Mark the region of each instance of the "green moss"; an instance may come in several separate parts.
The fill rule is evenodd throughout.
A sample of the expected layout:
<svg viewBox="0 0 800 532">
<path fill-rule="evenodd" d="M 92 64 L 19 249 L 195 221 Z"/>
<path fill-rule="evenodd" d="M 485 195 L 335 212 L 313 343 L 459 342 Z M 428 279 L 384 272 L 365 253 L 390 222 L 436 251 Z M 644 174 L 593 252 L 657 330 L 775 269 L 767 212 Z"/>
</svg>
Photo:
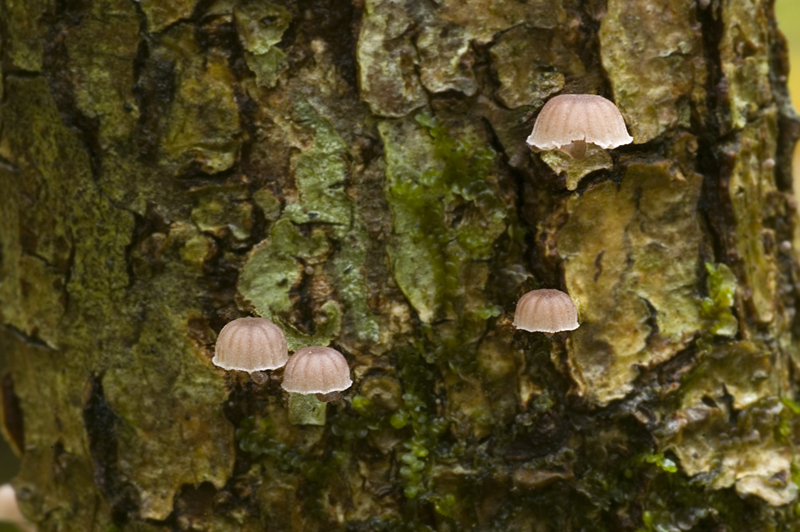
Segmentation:
<svg viewBox="0 0 800 532">
<path fill-rule="evenodd" d="M 397 240 L 392 253 L 396 279 L 425 324 L 443 317 L 456 318 L 465 337 L 475 334 L 475 326 L 482 328 L 487 317 L 498 314 L 499 310 L 478 296 L 472 301 L 467 301 L 467 293 L 471 291 L 470 280 L 482 288 L 480 273 L 475 269 L 468 278 L 471 262 L 489 258 L 494 243 L 506 228 L 507 207 L 500 201 L 496 182 L 491 175 L 496 154 L 492 148 L 481 143 L 475 131 L 467 127 L 450 129 L 437 119 L 421 113 L 414 124 L 409 121 L 391 124 L 383 123 L 379 126 L 387 151 L 387 199 L 390 203 Z M 456 212 L 461 209 L 460 219 L 456 222 Z M 415 160 L 407 159 L 413 152 Z"/>
<path fill-rule="evenodd" d="M 400 470 L 405 496 L 409 499 L 420 497 L 427 500 L 432 495 L 433 481 L 427 474 L 430 469 L 432 453 L 441 456 L 444 450 L 437 448 L 440 439 L 448 429 L 449 420 L 432 415 L 434 401 L 432 390 L 434 375 L 432 368 L 419 353 L 407 349 L 398 355 L 398 364 L 406 392 L 402 396 L 403 408 L 391 416 L 390 423 L 396 429 L 410 428 L 411 436 L 401 444 L 405 451 L 400 454 L 400 459 L 403 463 Z"/>
<path fill-rule="evenodd" d="M 737 284 L 736 277 L 726 264 L 715 265 L 707 262 L 705 266 L 708 274 L 707 283 L 708 296 L 701 301 L 700 315 L 707 323 L 705 330 L 712 334 L 731 337 L 735 336 L 738 330 L 738 321 L 732 311 Z"/>
<path fill-rule="evenodd" d="M 674 461 L 666 457 L 665 457 L 663 453 L 659 453 L 653 454 L 649 453 L 642 457 L 643 462 L 650 463 L 654 464 L 664 471 L 670 473 L 674 473 L 678 471 L 677 466 Z"/>
</svg>

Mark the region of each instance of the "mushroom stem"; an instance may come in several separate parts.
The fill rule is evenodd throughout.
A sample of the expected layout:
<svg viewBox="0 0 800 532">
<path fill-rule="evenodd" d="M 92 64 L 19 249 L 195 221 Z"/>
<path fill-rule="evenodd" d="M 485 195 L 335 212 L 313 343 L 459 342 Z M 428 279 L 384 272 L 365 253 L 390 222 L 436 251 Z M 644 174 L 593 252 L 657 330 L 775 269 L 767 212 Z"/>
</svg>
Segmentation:
<svg viewBox="0 0 800 532">
<path fill-rule="evenodd" d="M 255 372 L 251 372 L 250 375 L 251 379 L 255 384 L 259 385 L 263 385 L 269 380 L 269 376 L 266 372 L 262 371 L 257 371 Z"/>
<path fill-rule="evenodd" d="M 31 523 L 24 517 L 20 511 L 14 489 L 9 484 L 5 484 L 0 487 L 0 522 L 9 522 L 14 524 L 21 530 L 27 532 L 34 532 L 35 530 Z"/>
<path fill-rule="evenodd" d="M 338 391 L 327 393 L 318 393 L 314 396 L 320 401 L 326 403 L 337 402 L 341 400 L 342 394 Z"/>
<path fill-rule="evenodd" d="M 560 147 L 559 150 L 567 154 L 573 158 L 573 159 L 580 160 L 584 158 L 586 154 L 587 146 L 585 140 L 576 140 L 571 143 Z"/>
<path fill-rule="evenodd" d="M 313 395 L 307 395 L 296 393 L 289 393 L 289 420 L 292 425 L 315 425 L 324 426 L 326 422 L 326 415 L 327 403 L 319 400 Z"/>
</svg>

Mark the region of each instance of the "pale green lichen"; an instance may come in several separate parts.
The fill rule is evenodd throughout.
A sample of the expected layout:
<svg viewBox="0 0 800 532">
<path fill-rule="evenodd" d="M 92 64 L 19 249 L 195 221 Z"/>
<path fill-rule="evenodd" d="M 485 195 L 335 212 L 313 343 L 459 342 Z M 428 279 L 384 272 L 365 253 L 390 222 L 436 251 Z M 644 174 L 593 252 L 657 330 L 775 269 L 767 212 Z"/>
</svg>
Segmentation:
<svg viewBox="0 0 800 532">
<path fill-rule="evenodd" d="M 765 112 L 761 118 L 745 126 L 736 145 L 731 146 L 735 159 L 728 186 L 729 195 L 736 224 L 736 247 L 743 266 L 746 284 L 750 289 L 750 296 L 756 319 L 761 322 L 770 322 L 774 319 L 777 270 L 774 257 L 765 250 L 763 237 L 765 233 L 763 206 L 769 194 L 776 189 L 774 169 L 765 165 L 765 160 L 776 157 L 777 111 L 773 108 Z"/>
<path fill-rule="evenodd" d="M 314 334 L 305 334 L 291 324 L 289 313 L 293 306 L 290 294 L 302 279 L 304 268 L 298 259 L 311 263 L 322 262 L 329 252 L 329 245 L 324 231 L 318 228 L 312 231 L 311 237 L 304 237 L 289 220 L 283 219 L 272 225 L 269 238 L 256 245 L 250 253 L 239 278 L 238 291 L 257 314 L 277 322 L 283 327 L 291 351 L 311 345 L 327 345 L 340 333 L 342 314 L 340 306 L 334 301 L 326 302 L 315 317 L 316 327 Z"/>
<path fill-rule="evenodd" d="M 474 73 L 471 68 L 474 58 L 471 49 L 471 35 L 461 27 L 453 25 L 426 25 L 417 38 L 416 44 L 420 57 L 420 79 L 425 88 L 432 92 L 442 92 L 450 90 L 457 90 L 469 96 L 473 95 L 478 88 Z"/>
<path fill-rule="evenodd" d="M 102 147 L 107 148 L 124 140 L 133 133 L 140 115 L 133 91 L 134 82 L 133 65 L 139 47 L 138 19 L 133 4 L 123 0 L 104 0 L 102 8 L 98 7 L 93 18 L 86 21 L 69 33 L 65 43 L 68 51 L 71 79 L 75 89 L 76 106 L 88 117 L 98 119 L 100 125 L 99 136 Z M 113 38 L 108 37 L 113 32 Z"/>
<path fill-rule="evenodd" d="M 300 196 L 298 202 L 287 202 L 283 216 L 297 223 L 323 223 L 350 226 L 353 208 L 341 186 L 347 177 L 347 146 L 328 120 L 316 113 L 312 106 L 304 100 L 298 98 L 295 102 L 295 109 L 302 124 L 314 132 L 314 140 L 313 145 L 299 154 L 294 161 L 295 179 Z"/>
<path fill-rule="evenodd" d="M 674 128 L 690 126 L 691 104 L 704 108 L 704 86 L 706 74 L 703 56 L 700 26 L 696 19 L 696 0 L 641 2 L 637 0 L 608 0 L 608 11 L 602 19 L 599 35 L 602 63 L 610 79 L 615 101 L 627 121 L 635 143 L 645 143 Z"/>
<path fill-rule="evenodd" d="M 772 92 L 770 78 L 770 52 L 772 40 L 769 16 L 765 5 L 751 0 L 731 0 L 722 11 L 723 34 L 719 46 L 722 69 L 727 82 L 731 124 L 734 128 L 743 129 L 748 121 L 756 117 L 760 107 L 768 105 L 772 100 Z"/>
<path fill-rule="evenodd" d="M 454 296 L 463 299 L 475 295 L 476 301 L 464 308 L 472 317 L 462 316 L 458 319 L 483 321 L 495 311 L 490 305 L 480 302 L 481 296 L 474 292 L 482 287 L 480 273 L 476 270 L 462 281 L 462 277 L 471 267 L 472 261 L 489 258 L 493 244 L 506 228 L 507 210 L 499 198 L 491 172 L 495 152 L 486 145 L 481 145 L 475 131 L 468 127 L 453 131 L 426 115 L 419 115 L 416 121 L 383 122 L 378 126 L 386 149 L 387 171 L 387 196 L 392 212 L 395 242 L 390 251 L 395 275 L 399 285 L 424 322 L 429 323 L 438 316 L 455 317 Z M 454 223 L 454 214 L 459 204 L 467 207 L 458 223 Z"/>
<path fill-rule="evenodd" d="M 501 86 L 496 92 L 497 97 L 507 108 L 514 108 L 530 105 L 542 105 L 544 100 L 564 88 L 567 76 L 575 78 L 586 73 L 580 58 L 561 41 L 562 33 L 519 25 L 499 35 L 490 50 L 493 65 Z"/>
<path fill-rule="evenodd" d="M 270 228 L 269 237 L 254 247 L 250 253 L 239 278 L 238 291 L 253 307 L 260 316 L 269 318 L 286 313 L 293 306 L 289 295 L 291 291 L 300 281 L 302 277 L 303 267 L 298 258 L 313 262 L 321 260 L 329 251 L 327 239 L 322 229 L 316 229 L 306 238 L 288 219 L 281 219 Z"/>
<path fill-rule="evenodd" d="M 330 262 L 336 286 L 336 294 L 345 309 L 344 324 L 346 328 L 355 332 L 355 336 L 360 340 L 374 343 L 378 341 L 380 333 L 378 319 L 367 303 L 367 290 L 365 284 L 362 267 L 366 260 L 367 251 L 363 243 L 369 239 L 362 220 L 358 217 L 354 217 L 352 227 L 348 229 L 339 228 L 332 231 L 338 241 L 343 243 L 343 247 L 332 257 Z"/>
<path fill-rule="evenodd" d="M 291 14 L 285 7 L 269 2 L 258 2 L 250 1 L 238 6 L 234 9 L 234 17 L 241 42 L 246 50 L 258 55 L 267 53 L 272 47 L 280 42 L 283 34 L 288 28 L 292 18 Z"/>
<path fill-rule="evenodd" d="M 285 53 L 275 46 L 280 42 L 284 33 L 288 28 L 292 18 L 291 13 L 282 6 L 268 2 L 263 3 L 253 2 L 248 2 L 234 8 L 234 17 L 241 42 L 245 50 L 245 59 L 249 68 L 256 74 L 258 86 L 272 87 L 276 84 L 278 76 L 288 68 Z"/>
<path fill-rule="evenodd" d="M 264 216 L 267 220 L 274 221 L 278 219 L 281 213 L 281 203 L 270 190 L 263 188 L 253 194 L 253 199 L 258 207 L 262 210 Z"/>
<path fill-rule="evenodd" d="M 285 327 L 290 348 L 294 349 L 308 345 L 326 345 L 339 334 L 342 325 L 359 340 L 374 342 L 379 338 L 378 320 L 367 304 L 367 292 L 362 269 L 366 256 L 367 233 L 363 221 L 342 188 L 347 176 L 349 155 L 346 144 L 328 120 L 317 113 L 310 103 L 302 99 L 295 99 L 294 107 L 302 125 L 314 134 L 312 143 L 294 158 L 294 168 L 298 194 L 289 196 L 280 219 L 270 228 L 270 238 L 255 247 L 248 258 L 239 281 L 239 291 L 260 315 L 267 317 L 277 316 Z M 330 255 L 324 270 L 313 275 L 328 275 L 335 283 L 334 300 L 325 303 L 315 317 L 316 328 L 314 334 L 304 334 L 285 320 L 292 306 L 289 293 L 302 279 L 302 267 L 296 259 L 301 258 L 310 266 L 321 263 Z M 255 198 L 267 216 L 276 217 L 281 206 L 273 194 L 262 188 Z M 318 224 L 311 232 L 311 240 L 302 236 L 294 224 Z M 341 243 L 340 249 L 331 254 L 329 239 Z M 341 301 L 345 312 L 337 301 Z"/>
<path fill-rule="evenodd" d="M 564 9 L 562 0 L 531 0 L 523 4 L 501 0 L 479 0 L 468 2 L 464 2 L 460 0 L 443 0 L 440 4 L 442 9 L 437 15 L 443 20 L 457 24 L 466 28 L 481 42 L 486 43 L 490 42 L 498 33 L 516 26 L 525 25 L 537 28 L 552 29 L 564 22 L 568 14 Z"/>
<path fill-rule="evenodd" d="M 797 486 L 790 481 L 791 449 L 780 440 L 775 427 L 780 426 L 783 406 L 776 398 L 780 385 L 771 362 L 772 357 L 766 346 L 743 341 L 714 348 L 702 354 L 702 359 L 683 381 L 679 391 L 680 408 L 668 418 L 660 430 L 661 448 L 672 450 L 678 457 L 682 469 L 690 476 L 698 476 L 699 481 L 716 489 L 735 485 L 737 493 L 755 495 L 776 506 L 786 504 L 797 497 Z M 732 427 L 729 419 L 737 420 Z"/>
<path fill-rule="evenodd" d="M 208 186 L 193 190 L 190 195 L 194 198 L 196 205 L 191 212 L 191 219 L 201 231 L 207 232 L 222 238 L 226 232 L 230 232 L 234 238 L 241 241 L 249 238 L 252 225 L 252 205 L 248 200 L 247 188 L 240 184 L 227 184 L 223 185 Z"/>
<path fill-rule="evenodd" d="M 254 54 L 250 52 L 245 52 L 245 59 L 249 69 L 255 73 L 258 86 L 270 88 L 275 86 L 279 77 L 288 67 L 285 53 L 278 48 L 273 47 L 267 52 L 263 54 Z"/>
<path fill-rule="evenodd" d="M 234 77 L 228 65 L 228 59 L 224 54 L 213 49 L 206 55 L 201 55 L 191 26 L 178 26 L 163 37 L 161 46 L 151 53 L 157 58 L 175 63 L 176 75 L 176 92 L 163 119 L 164 129 L 160 138 L 161 162 L 174 166 L 177 173 L 192 163 L 198 163 L 202 171 L 211 174 L 223 171 L 231 167 L 236 160 L 241 142 L 241 130 L 238 107 L 233 89 Z"/>
<path fill-rule="evenodd" d="M 558 150 L 553 150 L 542 152 L 540 157 L 554 172 L 565 176 L 566 180 L 566 189 L 572 191 L 576 190 L 581 180 L 588 175 L 596 171 L 606 169 L 612 168 L 613 164 L 611 157 L 606 150 L 600 148 L 593 144 L 588 144 L 587 147 L 586 157 L 579 159 L 575 159 L 568 155 Z"/>
<path fill-rule="evenodd" d="M 39 34 L 39 30 L 43 17 L 55 10 L 55 2 L 51 0 L 12 0 L 5 2 L 4 16 L 6 17 L 5 28 L 8 33 L 4 38 L 7 48 L 6 53 L 15 67 L 30 72 L 39 72 L 42 68 L 44 41 Z"/>
<path fill-rule="evenodd" d="M 31 210 L 3 209 L 3 234 L 15 229 L 12 220 L 32 219 L 40 229 L 49 227 L 50 236 L 16 250 L 3 244 L 4 265 L 24 263 L 25 253 L 48 258 L 50 272 L 59 275 L 63 288 L 52 285 L 52 297 L 64 296 L 59 321 L 47 326 L 60 336 L 46 356 L 29 357 L 30 346 L 10 357 L 14 381 L 26 415 L 26 460 L 31 464 L 62 462 L 61 470 L 74 484 L 69 487 L 53 476 L 53 467 L 25 467 L 17 482 L 31 493 L 29 512 L 45 520 L 44 526 L 58 528 L 66 520 L 91 527 L 94 518 L 88 510 L 98 501 L 93 482 L 93 462 L 109 458 L 90 454 L 90 423 L 83 423 L 87 393 L 99 393 L 90 380 L 104 374 L 105 397 L 91 396 L 95 404 L 105 404 L 115 424 L 104 428 L 103 438 L 114 438 L 118 462 L 102 466 L 113 467 L 129 481 L 143 518 L 164 519 L 173 511 L 172 498 L 183 484 L 209 481 L 220 488 L 231 473 L 233 430 L 219 407 L 226 396 L 221 382 L 199 346 L 191 342 L 188 330 L 200 291 L 197 281 L 202 271 L 181 259 L 181 251 L 196 233 L 188 226 L 171 225 L 168 234 L 156 232 L 133 243 L 134 217 L 130 212 L 115 208 L 93 179 L 90 161 L 74 130 L 64 124 L 44 78 L 18 78 L 6 80 L 7 94 L 14 98 L 13 121 L 4 123 L 4 141 L 10 144 L 23 180 L 0 171 L 0 179 L 19 195 L 28 193 L 21 187 L 34 185 L 44 192 Z M 4 296 L 4 310 L 21 309 L 20 317 L 3 318 L 27 333 L 32 313 Z M 128 258 L 135 269 L 136 257 L 149 260 L 146 282 L 135 282 L 127 273 Z M 5 276 L 2 286 L 13 294 L 29 281 L 41 286 L 41 279 Z M 17 236 L 2 241 L 24 241 L 17 227 Z M 37 274 L 37 270 L 28 266 L 25 275 Z"/>
<path fill-rule="evenodd" d="M 290 422 L 295 425 L 310 425 L 325 426 L 326 418 L 327 403 L 319 400 L 313 395 L 307 395 L 296 393 L 289 393 L 289 397 L 288 414 Z"/>
<path fill-rule="evenodd" d="M 401 4 L 390 0 L 367 0 L 361 22 L 357 50 L 359 69 L 361 96 L 375 114 L 390 117 L 401 117 L 424 105 L 427 100 L 423 87 L 415 71 L 417 60 L 417 53 L 411 41 L 411 32 L 406 31 L 414 25 L 414 21 Z"/>
<path fill-rule="evenodd" d="M 189 18 L 192 14 L 195 4 L 195 0 L 175 0 L 168 2 L 164 2 L 157 0 L 140 0 L 141 8 L 147 19 L 147 24 L 149 32 L 160 32 L 180 20 Z"/>
<path fill-rule="evenodd" d="M 578 305 L 581 316 L 581 327 L 573 333 L 569 349 L 571 371 L 580 391 L 592 401 L 601 404 L 625 396 L 637 375 L 635 365 L 647 366 L 665 361 L 686 346 L 702 326 L 695 291 L 698 252 L 704 239 L 699 216 L 695 209 L 703 179 L 695 174 L 685 176 L 665 162 L 653 164 L 636 163 L 629 166 L 621 185 L 605 182 L 588 188 L 582 196 L 574 196 L 567 204 L 568 220 L 558 233 L 557 249 L 564 262 L 564 275 L 568 292 Z"/>
</svg>

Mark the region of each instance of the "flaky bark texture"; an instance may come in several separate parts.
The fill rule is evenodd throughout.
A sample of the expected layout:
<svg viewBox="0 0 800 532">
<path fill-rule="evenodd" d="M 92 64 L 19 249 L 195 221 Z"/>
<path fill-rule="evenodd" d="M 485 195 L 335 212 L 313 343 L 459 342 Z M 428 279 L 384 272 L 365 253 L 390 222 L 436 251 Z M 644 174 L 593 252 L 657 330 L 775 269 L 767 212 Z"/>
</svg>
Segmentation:
<svg viewBox="0 0 800 532">
<path fill-rule="evenodd" d="M 331 531 L 795 531 L 800 461 L 795 446 L 800 436 L 796 246 L 800 244 L 788 165 L 798 127 L 786 93 L 787 56 L 768 0 L 371 0 L 263 1 L 1 0 L 2 94 L 0 149 L 1 336 L 11 369 L 2 379 L 2 426 L 24 461 L 15 485 L 25 513 L 44 531 Z M 263 386 L 211 366 L 215 336 L 229 319 L 247 315 L 269 316 L 286 330 L 290 348 L 330 344 L 347 355 L 356 384 L 309 425 L 291 423 L 279 371 Z M 557 153 L 531 153 L 524 141 L 543 102 L 557 93 L 597 93 L 616 101 L 636 142 L 608 153 L 593 147 L 580 162 Z M 552 338 L 511 329 L 516 298 L 538 286 L 566 290 L 579 305 L 581 328 Z"/>
</svg>

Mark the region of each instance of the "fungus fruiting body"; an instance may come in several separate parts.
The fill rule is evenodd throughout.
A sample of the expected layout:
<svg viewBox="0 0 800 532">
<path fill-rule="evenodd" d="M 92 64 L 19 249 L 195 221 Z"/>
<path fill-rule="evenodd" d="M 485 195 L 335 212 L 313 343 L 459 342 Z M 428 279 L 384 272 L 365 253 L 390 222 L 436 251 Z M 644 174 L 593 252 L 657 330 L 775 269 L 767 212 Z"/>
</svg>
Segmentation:
<svg viewBox="0 0 800 532">
<path fill-rule="evenodd" d="M 21 530 L 33 532 L 35 529 L 25 518 L 20 511 L 17 501 L 16 493 L 10 484 L 5 484 L 0 487 L 0 522 L 9 522 L 14 524 Z"/>
<path fill-rule="evenodd" d="M 526 141 L 530 146 L 543 150 L 559 150 L 577 159 L 585 157 L 587 143 L 591 143 L 605 149 L 609 149 L 632 142 L 633 138 L 628 134 L 624 119 L 614 103 L 598 95 L 578 94 L 568 94 L 554 97 L 545 104 L 538 116 L 532 132 Z"/>
<path fill-rule="evenodd" d="M 227 370 L 236 370 L 249 372 L 254 381 L 261 383 L 266 379 L 260 372 L 279 368 L 285 365 L 288 359 L 288 351 L 287 344 L 283 331 L 276 325 L 266 318 L 253 318 L 249 317 L 235 320 L 225 325 L 218 336 L 215 349 L 215 355 L 212 360 L 214 364 Z"/>
<path fill-rule="evenodd" d="M 289 419 L 291 423 L 301 425 L 324 425 L 326 416 L 326 403 L 338 399 L 341 391 L 349 388 L 352 384 L 349 366 L 343 355 L 334 349 L 320 346 L 312 346 L 300 349 L 292 355 L 286 365 L 282 386 L 289 393 Z"/>
<path fill-rule="evenodd" d="M 550 334 L 558 332 L 574 330 L 579 327 L 577 312 L 574 302 L 566 293 L 552 289 L 541 289 L 529 292 L 522 296 L 517 304 L 513 326 L 517 328 L 531 332 L 542 332 Z"/>
<path fill-rule="evenodd" d="M 348 363 L 341 353 L 332 348 L 317 346 L 309 346 L 295 352 L 286 364 L 282 386 L 287 391 L 306 395 L 311 394 L 329 394 L 347 389 L 352 385 Z"/>
</svg>

